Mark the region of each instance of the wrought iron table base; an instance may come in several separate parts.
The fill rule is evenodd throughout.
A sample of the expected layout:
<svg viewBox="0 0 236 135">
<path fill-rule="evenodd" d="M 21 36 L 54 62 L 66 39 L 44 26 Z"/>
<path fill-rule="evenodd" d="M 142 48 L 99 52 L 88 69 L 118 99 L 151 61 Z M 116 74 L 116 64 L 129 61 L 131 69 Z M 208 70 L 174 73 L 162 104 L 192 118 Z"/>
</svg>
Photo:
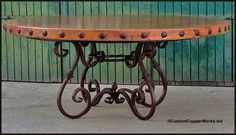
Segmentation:
<svg viewBox="0 0 236 135">
<path fill-rule="evenodd" d="M 135 51 L 133 51 L 128 55 L 107 55 L 102 51 L 97 51 L 95 42 L 90 43 L 86 42 L 72 42 L 76 50 L 76 56 L 73 65 L 67 74 L 65 79 L 59 91 L 57 99 L 57 104 L 60 111 L 63 115 L 69 118 L 73 119 L 78 118 L 84 115 L 89 111 L 91 107 L 99 103 L 101 99 L 104 94 L 109 94 L 110 96 L 105 99 L 105 102 L 111 104 L 114 102 L 118 104 L 127 101 L 132 111 L 139 119 L 144 120 L 150 119 L 153 115 L 155 111 L 157 106 L 162 102 L 166 94 L 167 90 L 167 82 L 165 77 L 163 73 L 160 68 L 160 65 L 155 61 L 156 49 L 157 47 L 161 48 L 165 48 L 168 42 L 155 42 L 149 43 L 141 42 L 137 44 Z M 131 90 L 126 88 L 122 88 L 118 89 L 116 82 L 114 82 L 111 88 L 105 88 L 101 90 L 99 84 L 97 80 L 93 78 L 88 82 L 88 89 L 84 88 L 85 78 L 88 70 L 96 65 L 106 61 L 123 61 L 128 68 L 133 68 L 137 65 L 141 68 L 142 76 L 143 80 L 137 89 Z M 73 73 L 77 66 L 80 59 L 85 67 L 80 79 L 80 86 L 73 91 L 72 98 L 74 102 L 80 103 L 84 101 L 86 103 L 86 107 L 82 111 L 75 115 L 72 115 L 66 112 L 62 105 L 62 97 L 65 87 L 69 81 L 73 77 Z M 143 60 L 146 56 L 151 62 L 152 66 L 159 74 L 163 85 L 162 94 L 157 101 L 154 91 L 155 87 L 154 82 L 144 67 Z M 60 57 L 64 57 L 68 54 L 68 50 L 62 49 L 61 52 L 64 51 L 64 54 L 59 53 L 59 48 L 62 42 L 56 42 L 54 46 L 54 51 L 56 55 Z M 141 115 L 136 106 L 136 104 L 140 104 L 151 109 L 145 116 Z M 82 47 L 86 47 L 90 45 L 90 53 L 86 61 Z M 151 99 L 151 103 L 147 103 L 145 99 L 145 91 L 150 94 Z M 96 92 L 96 95 L 92 98 L 89 92 Z M 78 97 L 78 92 L 81 92 L 82 97 Z M 149 88 L 144 90 L 145 84 Z M 118 96 L 123 95 L 123 98 Z"/>
</svg>

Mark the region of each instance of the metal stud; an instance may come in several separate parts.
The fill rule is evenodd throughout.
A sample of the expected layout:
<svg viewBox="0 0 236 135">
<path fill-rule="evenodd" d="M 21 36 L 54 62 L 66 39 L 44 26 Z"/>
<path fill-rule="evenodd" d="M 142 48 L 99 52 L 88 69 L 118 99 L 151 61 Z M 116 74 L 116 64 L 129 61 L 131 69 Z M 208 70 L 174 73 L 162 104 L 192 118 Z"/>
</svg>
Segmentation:
<svg viewBox="0 0 236 135">
<path fill-rule="evenodd" d="M 33 35 L 33 30 L 31 29 L 29 29 L 29 35 Z"/>
<path fill-rule="evenodd" d="M 79 38 L 84 38 L 85 36 L 84 32 L 80 32 L 79 34 Z"/>
<path fill-rule="evenodd" d="M 121 32 L 120 35 L 121 38 L 124 39 L 128 36 L 127 35 L 125 32 Z"/>
<path fill-rule="evenodd" d="M 46 35 L 47 37 L 47 33 L 48 34 L 46 30 L 41 34 L 45 37 Z"/>
<path fill-rule="evenodd" d="M 165 31 L 161 33 L 162 38 L 168 37 L 167 36 L 167 31 L 166 33 Z"/>
<path fill-rule="evenodd" d="M 11 29 L 10 27 L 9 32 L 12 33 L 12 28 Z"/>
<path fill-rule="evenodd" d="M 7 29 L 6 24 L 5 26 L 4 24 L 3 28 L 6 32 Z"/>
<path fill-rule="evenodd" d="M 208 32 L 209 35 L 212 34 L 212 29 L 210 28 L 209 27 Z"/>
<path fill-rule="evenodd" d="M 62 30 L 59 34 L 59 35 L 61 38 L 65 37 L 65 34 Z"/>
<path fill-rule="evenodd" d="M 194 30 L 196 36 L 199 36 L 200 35 L 200 31 L 198 30 Z"/>
<path fill-rule="evenodd" d="M 21 33 L 21 29 L 17 29 L 18 34 L 20 34 Z"/>
<path fill-rule="evenodd" d="M 227 26 L 225 26 L 224 29 L 225 33 L 227 30 Z"/>
<path fill-rule="evenodd" d="M 218 33 L 222 32 L 221 31 L 221 27 L 218 27 Z"/>
<path fill-rule="evenodd" d="M 99 32 L 99 37 L 102 39 L 106 38 L 105 37 L 105 35 L 102 31 L 100 34 Z"/>
<path fill-rule="evenodd" d="M 185 33 L 184 31 L 180 31 L 179 34 L 180 37 L 182 37 L 186 34 Z"/>
<path fill-rule="evenodd" d="M 147 39 L 148 33 L 147 32 L 143 32 L 142 34 L 141 32 L 141 38 L 145 39 L 146 37 Z"/>
</svg>

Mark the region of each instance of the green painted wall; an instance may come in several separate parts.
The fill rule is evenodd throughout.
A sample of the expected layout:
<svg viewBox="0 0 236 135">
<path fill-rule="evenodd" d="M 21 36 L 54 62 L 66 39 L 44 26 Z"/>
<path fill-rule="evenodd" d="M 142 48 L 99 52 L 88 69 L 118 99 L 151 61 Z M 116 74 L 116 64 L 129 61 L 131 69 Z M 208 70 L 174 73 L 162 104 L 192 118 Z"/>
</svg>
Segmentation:
<svg viewBox="0 0 236 135">
<path fill-rule="evenodd" d="M 235 34 L 233 30 L 234 28 L 234 2 L 180 2 L 118 2 L 70 2 L 2 2 L 2 25 L 8 18 L 15 18 L 25 16 L 67 15 L 86 14 L 166 14 L 204 16 L 213 16 L 223 18 L 230 18 L 231 24 L 230 32 L 225 35 L 216 37 L 170 42 L 166 49 L 157 50 L 156 58 L 168 79 L 170 85 L 203 85 L 226 86 L 232 86 L 234 81 L 234 62 L 233 64 L 235 42 L 233 38 Z M 73 61 L 75 51 L 69 43 L 63 43 L 63 48 L 69 48 L 70 54 L 64 58 L 58 58 L 53 52 L 53 42 L 33 40 L 14 36 L 9 36 L 2 30 L 2 43 L 1 47 L 2 51 L 2 80 L 24 81 L 43 82 L 61 82 Z M 138 84 L 141 80 L 139 68 L 129 69 L 122 63 L 102 63 L 88 72 L 87 80 L 93 77 L 97 78 L 102 83 L 111 83 L 116 80 L 120 84 Z M 97 49 L 103 50 L 109 54 L 127 54 L 136 47 L 133 43 L 123 43 L 119 44 L 109 43 L 99 43 Z M 79 65 L 71 82 L 79 82 L 79 77 L 83 66 Z M 144 61 L 146 66 L 152 74 L 155 80 L 159 80 L 159 76 L 150 67 L 148 61 Z M 88 53 L 87 49 L 84 50 Z"/>
</svg>

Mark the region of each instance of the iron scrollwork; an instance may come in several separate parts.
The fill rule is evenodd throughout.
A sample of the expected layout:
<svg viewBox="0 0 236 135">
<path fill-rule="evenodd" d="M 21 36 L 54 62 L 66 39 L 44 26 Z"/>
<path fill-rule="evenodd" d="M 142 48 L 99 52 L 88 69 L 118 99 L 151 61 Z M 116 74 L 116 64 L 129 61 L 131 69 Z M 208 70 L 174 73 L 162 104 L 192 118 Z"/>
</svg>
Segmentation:
<svg viewBox="0 0 236 135">
<path fill-rule="evenodd" d="M 149 43 L 138 43 L 135 50 L 128 55 L 107 55 L 102 51 L 97 51 L 95 43 L 88 43 L 72 42 L 75 48 L 76 52 L 75 59 L 73 65 L 67 74 L 63 82 L 58 94 L 57 100 L 57 104 L 60 111 L 63 115 L 69 118 L 78 118 L 84 115 L 89 111 L 91 107 L 99 103 L 102 98 L 104 94 L 111 95 L 105 99 L 105 102 L 111 104 L 114 102 L 117 104 L 123 103 L 126 100 L 135 116 L 142 120 L 146 120 L 151 118 L 156 110 L 156 106 L 160 104 L 163 100 L 166 94 L 167 90 L 167 81 L 163 73 L 160 68 L 160 65 L 156 62 L 155 58 L 156 52 L 156 48 L 165 48 L 168 42 L 164 42 L 161 46 L 161 42 Z M 89 80 L 87 89 L 84 87 L 86 75 L 89 69 L 105 61 L 123 61 L 128 68 L 134 68 L 137 64 L 140 68 L 142 73 L 143 79 L 138 88 L 133 90 L 125 88 L 118 89 L 116 82 L 114 82 L 111 88 L 105 88 L 101 90 L 99 84 L 97 80 L 93 78 Z M 72 115 L 66 112 L 62 105 L 62 97 L 65 87 L 69 81 L 73 77 L 73 73 L 77 66 L 79 62 L 80 59 L 82 63 L 85 66 L 80 79 L 80 86 L 73 91 L 72 96 L 72 100 L 77 103 L 86 102 L 86 107 L 82 111 L 75 115 Z M 149 59 L 155 70 L 159 73 L 163 86 L 162 94 L 158 100 L 156 100 L 155 91 L 155 84 L 153 80 L 146 70 L 143 61 L 145 57 Z M 59 45 L 62 43 L 56 42 L 54 49 L 55 54 L 60 57 L 64 57 L 68 54 L 68 50 L 60 48 L 64 54 L 59 53 Z M 145 115 L 141 115 L 137 109 L 136 104 L 140 104 L 150 109 L 150 111 Z M 90 52 L 86 61 L 82 47 L 86 47 L 90 45 Z M 150 94 L 151 99 L 151 103 L 146 103 L 146 94 L 144 93 Z M 90 92 L 96 92 L 95 96 L 91 98 Z M 82 97 L 77 97 L 78 93 L 81 93 Z M 121 59 L 110 59 L 115 57 Z M 145 84 L 148 88 L 144 90 Z M 122 95 L 123 97 L 119 96 Z"/>
</svg>

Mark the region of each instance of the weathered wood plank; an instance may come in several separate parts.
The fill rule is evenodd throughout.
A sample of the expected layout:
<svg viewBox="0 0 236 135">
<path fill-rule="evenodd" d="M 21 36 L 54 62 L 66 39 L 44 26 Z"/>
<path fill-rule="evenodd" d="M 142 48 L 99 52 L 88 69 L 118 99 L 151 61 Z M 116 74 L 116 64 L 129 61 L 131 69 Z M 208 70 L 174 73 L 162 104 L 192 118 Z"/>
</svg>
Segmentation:
<svg viewBox="0 0 236 135">
<path fill-rule="evenodd" d="M 216 60 L 215 56 L 216 58 L 215 49 L 216 45 L 215 44 L 215 37 L 209 37 L 211 38 L 206 38 L 207 52 L 207 81 L 214 81 L 215 79 L 215 64 Z M 213 2 L 207 2 L 207 16 L 212 17 L 215 15 L 215 11 L 216 11 L 215 7 L 215 3 Z"/>
<path fill-rule="evenodd" d="M 76 54 L 75 47 L 74 49 L 73 43 L 67 43 L 67 45 L 66 43 L 67 47 L 70 51 L 69 50 L 70 54 L 69 56 L 70 63 L 69 61 L 70 65 L 70 69 L 74 61 Z M 67 8 L 65 8 L 69 11 L 67 11 L 68 13 L 66 14 L 71 15 L 76 15 L 76 2 L 72 1 L 68 1 L 70 2 L 67 2 Z M 79 83 L 78 68 L 78 66 L 74 72 L 74 76 L 71 80 L 71 82 L 75 83 Z M 68 70 L 64 70 L 63 68 L 64 72 L 64 73 L 70 71 Z M 63 63 L 61 64 L 65 65 L 64 62 L 64 60 L 62 61 Z M 82 63 L 80 62 L 77 64 L 79 65 Z"/>
<path fill-rule="evenodd" d="M 28 60 L 29 72 L 29 80 L 31 81 L 35 81 L 36 79 L 36 66 L 35 62 L 36 64 L 35 51 L 36 53 L 35 48 L 35 40 L 31 39 L 28 39 L 27 37 L 27 43 L 28 47 L 27 45 Z M 33 2 L 29 2 L 25 3 L 28 5 L 26 5 L 27 9 L 26 9 L 27 11 L 27 16 L 34 16 L 34 11 Z"/>
<path fill-rule="evenodd" d="M 138 84 L 139 82 L 139 77 L 140 71 L 138 65 L 137 66 L 131 69 L 131 74 L 132 72 L 131 77 L 131 84 Z M 131 5 L 130 9 L 131 9 L 130 13 L 133 14 L 139 14 L 139 3 L 137 2 L 131 2 L 130 7 Z M 137 43 L 131 43 L 131 50 L 135 50 Z"/>
<path fill-rule="evenodd" d="M 22 37 L 20 37 L 20 41 L 19 45 L 20 44 L 21 59 L 22 61 L 21 60 L 22 65 L 21 63 L 22 67 L 22 79 L 20 80 L 25 81 L 30 81 L 29 77 L 29 73 L 28 58 L 28 48 L 27 39 Z M 19 12 L 20 16 L 27 16 L 27 11 L 26 4 L 27 6 L 26 2 L 19 2 Z"/>
<path fill-rule="evenodd" d="M 233 21 L 231 20 L 231 28 L 230 31 L 223 36 L 224 42 L 224 54 L 226 54 L 222 57 L 224 57 L 224 65 L 223 65 L 225 70 L 224 73 L 224 82 L 232 82 L 233 80 L 233 70 L 232 65 L 233 67 L 233 61 L 235 57 L 232 57 L 235 49 L 233 49 L 233 46 L 236 44 L 232 44 L 232 36 L 234 28 L 233 26 L 232 28 L 232 24 L 236 24 L 234 23 L 232 23 Z M 227 17 L 232 18 L 236 18 L 231 14 L 234 14 L 233 7 L 235 7 L 231 5 L 234 3 L 230 2 L 224 2 L 223 5 L 223 16 L 221 16 L 225 18 Z"/>
<path fill-rule="evenodd" d="M 150 6 L 150 10 L 151 14 L 157 14 L 158 16 L 159 12 L 158 7 L 158 2 L 152 2 Z M 151 75 L 154 81 L 155 80 L 159 85 L 160 79 L 160 77 L 157 71 L 153 68 L 150 69 Z M 155 59 L 157 62 L 158 64 L 159 60 L 159 56 L 158 58 L 159 54 L 158 47 L 156 50 L 156 54 Z"/>
<path fill-rule="evenodd" d="M 76 6 L 75 11 L 77 15 L 82 15 L 84 11 L 83 1 L 82 3 L 82 1 L 78 2 L 76 0 L 75 4 L 75 8 Z M 76 76 L 78 84 L 79 82 L 80 84 L 80 77 L 82 73 L 84 67 L 83 64 L 79 63 L 77 69 L 76 74 L 77 72 Z"/>
<path fill-rule="evenodd" d="M 166 62 L 166 48 L 162 48 L 164 49 L 158 49 L 159 53 L 158 51 L 159 57 L 159 59 L 160 67 L 162 70 L 165 76 L 167 75 L 167 70 L 166 65 L 167 67 Z M 166 3 L 164 2 L 159 2 L 159 14 L 166 14 Z M 168 43 L 169 45 L 169 42 Z M 168 81 L 168 78 L 167 79 Z"/>
<path fill-rule="evenodd" d="M 92 2 L 84 2 L 84 14 L 87 15 L 91 15 L 92 14 L 91 3 Z M 85 82 L 88 83 L 89 80 L 92 79 L 92 69 L 90 68 L 87 73 Z M 87 57 L 90 51 L 89 47 L 85 47 L 84 49 L 84 53 L 86 57 L 87 60 Z"/>
<path fill-rule="evenodd" d="M 150 14 L 151 12 L 150 6 L 150 2 L 139 2 L 139 14 Z M 151 72 L 150 62 L 146 57 L 143 61 L 144 64 L 147 72 L 150 74 Z M 139 71 L 139 83 L 143 81 L 142 77 L 142 73 L 140 69 Z"/>
<path fill-rule="evenodd" d="M 44 82 L 50 82 L 51 78 L 50 71 L 50 65 L 49 52 L 51 52 L 50 48 L 49 43 L 48 41 L 42 41 L 42 53 L 43 59 L 42 57 L 43 61 L 43 72 L 42 77 Z M 48 11 L 49 9 L 48 2 L 41 2 L 42 6 L 41 9 L 42 7 L 42 16 L 47 16 L 49 14 Z"/>
<path fill-rule="evenodd" d="M 166 72 L 167 70 L 166 74 L 167 72 L 166 77 L 167 79 L 173 81 L 174 79 L 174 63 L 173 65 L 174 61 L 174 47 L 173 42 L 169 42 L 166 48 Z M 174 3 L 172 2 L 166 2 L 166 14 L 171 15 L 173 15 L 174 11 Z"/>
<path fill-rule="evenodd" d="M 44 82 L 43 81 L 43 66 L 47 66 L 45 65 L 43 65 L 43 50 L 42 41 L 36 40 L 35 43 L 35 62 L 36 72 L 35 70 L 36 74 L 36 81 Z M 34 15 L 37 16 L 41 16 L 42 14 L 42 7 L 41 2 L 35 2 L 33 3 L 34 9 Z"/>
<path fill-rule="evenodd" d="M 192 39 L 190 42 L 191 48 L 190 46 L 191 50 L 190 49 L 191 53 L 191 57 L 190 55 L 191 59 L 190 57 L 191 62 L 190 64 L 191 68 L 190 66 L 191 71 L 190 73 L 191 77 L 191 79 L 190 77 L 191 81 L 198 81 L 198 66 L 199 68 L 198 61 L 199 50 L 198 47 L 199 49 L 198 43 L 199 45 L 199 39 Z M 198 2 L 191 2 L 191 15 L 196 16 L 197 16 L 199 11 Z"/>
<path fill-rule="evenodd" d="M 121 62 L 114 62 L 115 66 L 115 71 L 114 69 L 115 77 L 116 77 L 115 80 L 118 84 L 122 84 L 124 83 L 123 80 L 123 74 L 124 70 L 123 63 Z M 115 47 L 114 49 L 115 55 L 122 55 L 124 54 L 123 49 L 123 45 L 125 44 L 119 43 L 114 43 Z M 123 14 L 123 7 L 122 2 L 117 2 L 113 5 L 115 6 L 114 9 L 114 13 L 117 14 Z M 127 77 L 129 76 L 128 74 Z"/>
<path fill-rule="evenodd" d="M 89 79 L 92 79 L 93 78 L 99 81 L 100 82 L 101 82 L 100 77 L 101 79 L 100 67 L 101 69 L 101 64 L 97 64 L 96 66 L 92 68 L 92 78 Z M 94 15 L 99 14 L 99 3 L 97 2 L 91 2 L 91 10 L 92 8 L 91 14 Z M 98 42 L 96 45 L 98 52 L 100 49 L 100 45 Z"/>
<path fill-rule="evenodd" d="M 7 50 L 6 54 L 7 58 L 7 62 L 8 74 L 8 80 L 15 80 L 15 72 L 14 65 L 15 59 L 14 54 L 15 56 L 14 51 L 13 37 L 12 36 L 7 34 L 6 37 L 6 43 L 7 47 L 6 45 Z M 11 2 L 5 2 L 5 16 L 12 16 L 12 9 Z"/>
<path fill-rule="evenodd" d="M 109 84 L 113 83 L 116 79 L 115 68 L 115 64 L 114 62 L 110 63 L 112 62 L 108 63 L 108 79 L 109 83 L 108 81 Z M 115 2 L 107 2 L 107 14 L 111 14 L 113 15 L 115 14 L 114 10 L 115 6 Z M 115 54 L 115 50 L 116 46 L 112 43 L 108 43 L 107 46 L 107 50 L 108 50 L 110 51 L 106 54 Z"/>
<path fill-rule="evenodd" d="M 183 70 L 181 69 L 183 69 L 182 65 L 183 61 L 182 56 L 183 55 L 182 50 L 182 41 L 174 41 L 173 46 L 174 44 L 174 80 L 177 81 L 182 81 Z M 181 2 L 174 2 L 174 15 L 181 15 L 182 11 L 181 13 L 181 9 L 182 7 Z"/>
<path fill-rule="evenodd" d="M 183 59 L 183 80 L 185 80 L 189 81 L 190 79 L 190 57 L 191 55 L 190 52 L 191 54 L 190 49 L 191 51 L 190 46 L 191 48 L 190 42 L 189 40 L 185 40 L 183 41 L 182 41 Z M 182 2 L 182 14 L 185 15 L 190 15 L 190 2 Z"/>
<path fill-rule="evenodd" d="M 223 36 L 217 36 L 216 39 L 216 63 L 215 61 L 216 67 L 216 81 L 223 81 L 224 79 L 224 71 L 225 71 L 224 67 L 223 63 L 224 65 L 224 57 L 225 49 L 224 38 Z M 223 2 L 216 2 L 216 6 L 215 4 L 217 11 L 216 9 L 216 14 L 218 17 L 222 17 L 223 15 Z"/>
<path fill-rule="evenodd" d="M 131 84 L 132 72 L 132 70 L 128 68 L 125 64 L 126 63 L 122 63 L 123 65 L 123 71 L 122 75 L 123 77 L 122 81 L 123 79 L 123 84 Z M 123 9 L 123 14 L 130 14 L 131 12 L 131 2 L 125 2 L 121 3 L 124 5 L 122 5 Z M 128 55 L 130 54 L 131 50 L 131 44 L 129 43 L 122 43 L 123 54 Z"/>
<path fill-rule="evenodd" d="M 65 79 L 67 73 L 71 67 L 75 58 L 75 52 L 73 46 L 70 45 L 73 45 L 67 42 L 63 42 L 62 44 L 62 48 L 65 49 L 67 49 L 69 52 L 69 54 L 65 57 L 59 59 L 62 59 L 62 64 L 61 62 L 62 70 L 62 77 L 64 81 L 64 77 Z M 59 3 L 60 5 L 60 10 L 59 14 L 62 15 L 69 15 L 69 12 L 70 8 L 74 9 L 72 8 L 74 7 L 69 7 L 69 3 L 64 1 Z M 75 70 L 73 77 L 70 82 L 75 82 L 77 79 L 76 75 L 76 71 Z"/>
<path fill-rule="evenodd" d="M 207 52 L 206 38 L 205 40 L 205 38 L 201 38 L 200 40 L 199 38 L 199 52 L 202 52 L 200 53 L 199 53 L 198 64 L 199 62 L 199 66 L 198 70 L 199 68 L 198 74 L 199 72 L 198 76 L 199 74 L 199 81 L 206 81 L 207 79 L 207 54 L 206 56 Z M 199 15 L 204 16 L 206 16 L 206 2 L 199 2 Z"/>
<path fill-rule="evenodd" d="M 234 85 L 235 83 L 235 37 L 234 39 L 235 35 L 235 31 L 232 30 L 235 30 L 235 20 L 232 20 L 231 22 L 231 26 L 230 24 L 231 28 L 232 36 L 231 37 L 233 41 L 231 43 L 233 52 L 232 55 L 232 67 L 231 65 L 232 69 L 231 68 L 232 71 L 232 75 L 231 75 Z M 236 6 L 235 3 L 231 3 L 231 10 L 232 8 L 231 13 L 231 18 L 235 18 L 235 8 L 234 7 Z"/>
<path fill-rule="evenodd" d="M 18 36 L 14 36 L 12 37 L 13 39 L 13 45 L 14 51 L 13 49 L 14 63 L 14 73 L 15 79 L 13 80 L 22 80 L 22 65 L 20 64 L 22 64 L 21 60 L 22 62 L 21 57 L 21 44 L 19 44 L 20 42 L 20 37 Z M 12 16 L 15 16 L 16 17 L 20 16 L 19 7 L 19 3 L 17 2 L 13 2 L 11 3 L 12 5 Z"/>
<path fill-rule="evenodd" d="M 53 82 L 61 82 L 61 62 L 60 58 L 55 55 L 53 51 L 54 46 L 54 42 L 49 42 L 49 52 L 50 68 L 50 74 L 51 76 L 50 81 Z M 59 15 L 60 8 L 59 7 L 59 3 L 57 2 L 49 2 L 48 5 L 48 15 Z"/>
<path fill-rule="evenodd" d="M 2 80 L 8 80 L 8 68 L 7 53 L 7 46 L 6 37 L 6 33 L 2 28 L 1 32 L 2 36 L 1 44 L 2 42 L 1 48 L 2 52 L 1 50 L 1 57 L 2 57 L 1 62 L 2 66 L 1 64 L 2 68 L 1 66 L 2 78 Z M 6 10 L 5 3 L 2 3 L 2 10 L 1 8 L 2 16 L 6 17 L 4 16 L 6 16 L 5 11 Z M 3 24 L 4 24 L 6 20 L 4 19 L 2 19 L 1 29 L 2 27 L 3 29 Z"/>
<path fill-rule="evenodd" d="M 108 77 L 109 79 L 108 75 L 109 77 L 108 70 L 108 62 L 105 62 L 99 65 L 101 66 L 100 70 L 100 75 L 101 73 L 100 78 L 100 82 L 103 83 L 108 83 Z M 106 14 L 107 12 L 107 3 L 105 2 L 99 2 L 99 14 Z M 104 51 L 106 55 L 108 52 L 108 48 L 106 43 L 100 43 L 99 46 L 100 51 Z"/>
</svg>

